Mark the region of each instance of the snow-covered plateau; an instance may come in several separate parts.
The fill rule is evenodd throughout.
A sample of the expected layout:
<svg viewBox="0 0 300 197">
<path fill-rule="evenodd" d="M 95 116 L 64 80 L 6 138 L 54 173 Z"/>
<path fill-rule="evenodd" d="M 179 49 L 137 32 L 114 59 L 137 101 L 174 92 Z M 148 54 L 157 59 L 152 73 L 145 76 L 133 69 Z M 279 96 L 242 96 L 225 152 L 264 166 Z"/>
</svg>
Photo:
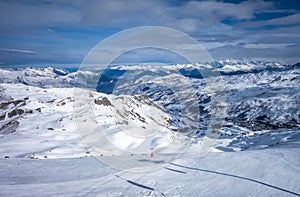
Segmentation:
<svg viewBox="0 0 300 197">
<path fill-rule="evenodd" d="M 300 64 L 284 65 L 272 62 L 224 60 L 211 63 L 183 64 L 158 66 L 154 65 L 115 65 L 103 72 L 80 69 L 75 72 L 57 68 L 4 68 L 0 70 L 0 196 L 300 196 Z M 204 77 L 207 68 L 212 76 Z"/>
</svg>

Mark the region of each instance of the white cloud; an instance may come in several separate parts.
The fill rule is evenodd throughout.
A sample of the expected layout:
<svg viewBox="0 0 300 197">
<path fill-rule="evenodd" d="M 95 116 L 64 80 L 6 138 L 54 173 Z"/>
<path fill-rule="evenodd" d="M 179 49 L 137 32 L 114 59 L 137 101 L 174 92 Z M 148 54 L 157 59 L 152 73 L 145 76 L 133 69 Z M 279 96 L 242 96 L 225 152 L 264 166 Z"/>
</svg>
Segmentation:
<svg viewBox="0 0 300 197">
<path fill-rule="evenodd" d="M 272 2 L 267 2 L 260 0 L 254 1 L 248 0 L 237 4 L 233 3 L 227 3 L 216 1 L 189 1 L 180 5 L 171 5 L 164 1 L 152 0 L 154 1 L 142 0 L 120 0 L 100 1 L 93 0 L 86 2 L 82 2 L 81 6 L 83 9 L 82 21 L 88 23 L 99 24 L 105 26 L 120 26 L 125 25 L 129 26 L 146 25 L 161 25 L 175 28 L 189 32 L 195 32 L 208 25 L 213 26 L 211 25 L 217 26 L 221 25 L 221 21 L 227 18 L 230 18 L 238 20 L 249 20 L 254 18 L 256 13 L 271 11 L 274 7 Z"/>
<path fill-rule="evenodd" d="M 284 47 L 272 48 L 248 48 L 243 46 L 223 45 L 225 46 L 218 47 L 210 50 L 210 52 L 214 58 L 234 58 L 239 59 L 243 58 L 252 59 L 256 59 L 274 61 L 284 63 L 293 64 L 297 62 L 299 62 L 299 56 L 298 56 L 300 48 L 300 45 L 288 45 Z"/>
<path fill-rule="evenodd" d="M 294 14 L 287 16 L 278 18 L 267 20 L 258 21 L 248 22 L 242 23 L 241 27 L 254 28 L 256 28 L 266 26 L 272 26 L 287 25 L 291 25 L 300 24 L 300 13 L 296 13 L 298 14 Z"/>
<path fill-rule="evenodd" d="M 118 0 L 102 1 L 92 0 L 87 2 L 83 1 L 81 5 L 83 9 L 82 21 L 88 23 L 92 23 L 99 24 L 107 26 L 111 26 L 129 24 L 137 25 L 138 24 L 156 24 L 161 22 L 165 22 L 169 18 L 168 13 L 166 9 L 167 5 L 162 1 L 154 0 L 150 1 L 144 0 Z"/>
<path fill-rule="evenodd" d="M 238 4 L 213 1 L 191 1 L 182 7 L 178 8 L 178 13 L 185 16 L 190 17 L 198 17 L 202 19 L 207 22 L 218 22 L 225 18 L 233 18 L 239 20 L 248 20 L 254 18 L 254 13 L 262 12 L 268 9 L 272 9 L 273 4 L 272 2 L 258 1 L 244 1 Z"/>
<path fill-rule="evenodd" d="M 131 27 L 150 25 L 170 27 L 185 32 L 199 41 L 208 49 L 216 50 L 220 56 L 227 53 L 241 56 L 260 56 L 264 55 L 270 57 L 273 48 L 280 50 L 286 45 L 299 43 L 300 16 L 299 11 L 291 8 L 287 10 L 276 7 L 275 1 L 255 0 L 248 0 L 237 3 L 224 2 L 220 0 L 188 1 L 177 2 L 156 0 L 109 0 L 105 1 L 91 0 L 73 0 L 31 1 L 14 0 L 10 1 L 1 1 L 0 12 L 0 31 L 2 47 L 0 50 L 8 53 L 2 53 L 1 61 L 6 62 L 24 58 L 35 58 L 35 60 L 42 61 L 50 59 L 57 62 L 57 59 L 80 61 L 90 49 L 106 36 Z M 261 13 L 280 13 L 273 15 L 292 14 L 288 16 L 268 20 L 256 18 Z M 298 56 L 290 50 L 281 51 L 281 57 Z M 275 25 L 277 29 L 267 29 L 263 27 Z M 38 55 L 33 56 L 21 54 L 35 54 L 39 51 Z M 227 19 L 235 24 L 224 23 Z M 221 47 L 230 43 L 231 47 Z M 21 48 L 28 48 L 34 51 L 25 50 Z M 57 58 L 60 54 L 62 58 Z M 259 53 L 254 51 L 258 49 Z"/>
<path fill-rule="evenodd" d="M 31 54 L 38 54 L 34 51 L 21 49 L 17 49 L 5 48 L 0 48 L 0 51 L 9 52 L 16 53 Z"/>
<path fill-rule="evenodd" d="M 73 5 L 70 0 L 68 4 L 63 1 L 55 1 L 47 3 L 43 1 L 37 1 L 33 3 L 29 1 L 1 1 L 0 12 L 0 23 L 2 31 L 4 27 L 11 29 L 11 27 L 22 29 L 25 27 L 42 26 L 52 25 L 67 24 L 73 23 L 80 22 L 81 18 L 81 14 L 80 14 L 78 9 Z"/>
</svg>

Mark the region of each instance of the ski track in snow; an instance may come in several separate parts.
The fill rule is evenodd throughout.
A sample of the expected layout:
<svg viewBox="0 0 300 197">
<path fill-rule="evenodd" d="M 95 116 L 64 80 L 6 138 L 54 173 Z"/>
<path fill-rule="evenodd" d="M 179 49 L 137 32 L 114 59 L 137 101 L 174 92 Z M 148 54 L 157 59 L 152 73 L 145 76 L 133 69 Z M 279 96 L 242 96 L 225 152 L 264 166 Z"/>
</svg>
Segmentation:
<svg viewBox="0 0 300 197">
<path fill-rule="evenodd" d="M 36 160 L 37 159 L 0 159 L 0 164 L 1 168 L 0 175 L 0 187 L 1 195 L 6 196 L 27 196 L 78 195 L 123 196 L 148 196 L 174 196 L 196 196 L 200 195 L 209 196 L 222 196 L 226 195 L 239 196 L 274 196 L 300 196 L 300 183 L 297 172 L 299 173 L 300 169 L 299 165 L 290 165 L 286 160 L 282 158 L 282 153 L 287 157 L 296 157 L 300 160 L 298 153 L 299 149 L 268 149 L 256 151 L 212 153 L 203 158 L 199 158 L 197 151 L 198 147 L 192 147 L 183 157 L 171 163 L 167 168 L 174 170 L 172 171 L 164 168 L 157 170 L 146 172 L 135 173 L 115 170 L 103 164 L 93 157 L 62 159 Z M 186 173 L 181 173 L 184 169 Z"/>
</svg>

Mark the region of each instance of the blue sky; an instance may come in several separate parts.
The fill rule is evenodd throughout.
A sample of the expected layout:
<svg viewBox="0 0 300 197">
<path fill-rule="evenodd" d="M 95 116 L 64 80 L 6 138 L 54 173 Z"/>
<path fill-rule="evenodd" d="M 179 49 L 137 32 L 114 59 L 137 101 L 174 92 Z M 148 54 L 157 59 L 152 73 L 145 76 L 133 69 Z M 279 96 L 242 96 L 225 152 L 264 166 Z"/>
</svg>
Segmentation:
<svg viewBox="0 0 300 197">
<path fill-rule="evenodd" d="M 104 1 L 86 0 L 0 0 L 0 66 L 16 64 L 38 64 L 49 63 L 58 64 L 71 63 L 80 64 L 88 52 L 103 39 L 120 31 L 130 28 L 149 25 L 170 27 L 186 33 L 200 42 L 210 53 L 214 59 L 224 58 L 251 59 L 259 59 L 277 61 L 284 63 L 294 63 L 299 61 L 300 47 L 300 2 L 296 0 L 282 0 L 274 1 L 252 0 L 241 1 L 237 0 L 201 1 L 196 1 L 120 0 L 110 0 Z M 136 51 L 127 61 L 143 61 L 145 57 L 145 51 L 141 52 Z M 153 56 L 162 57 L 161 50 L 156 53 L 151 50 L 151 58 L 157 60 Z"/>
</svg>

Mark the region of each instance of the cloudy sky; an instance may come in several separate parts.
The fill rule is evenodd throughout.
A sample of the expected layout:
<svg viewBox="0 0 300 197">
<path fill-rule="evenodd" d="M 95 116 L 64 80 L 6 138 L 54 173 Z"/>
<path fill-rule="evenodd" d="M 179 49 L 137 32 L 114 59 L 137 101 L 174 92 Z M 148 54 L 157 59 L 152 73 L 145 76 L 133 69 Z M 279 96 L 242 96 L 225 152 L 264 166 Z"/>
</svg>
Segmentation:
<svg viewBox="0 0 300 197">
<path fill-rule="evenodd" d="M 278 0 L 274 1 L 254 0 L 241 1 L 237 0 L 210 0 L 200 1 L 156 0 L 89 0 L 85 1 L 77 0 L 0 0 L 0 65 L 23 64 L 54 63 L 60 64 L 67 63 L 80 63 L 90 50 L 102 40 L 120 31 L 130 28 L 144 26 L 166 26 L 184 32 L 197 40 L 206 48 L 214 59 L 225 58 L 235 58 L 260 59 L 290 63 L 299 62 L 300 48 L 300 2 L 296 0 Z M 135 54 L 136 61 L 143 59 L 144 52 Z"/>
</svg>

